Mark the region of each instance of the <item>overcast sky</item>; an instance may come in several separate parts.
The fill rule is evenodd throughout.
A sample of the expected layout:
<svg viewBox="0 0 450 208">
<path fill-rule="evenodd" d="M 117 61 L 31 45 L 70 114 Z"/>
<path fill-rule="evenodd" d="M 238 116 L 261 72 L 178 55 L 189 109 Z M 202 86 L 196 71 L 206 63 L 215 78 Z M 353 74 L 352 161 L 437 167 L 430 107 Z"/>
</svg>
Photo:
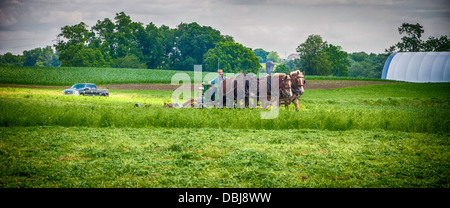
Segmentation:
<svg viewBox="0 0 450 208">
<path fill-rule="evenodd" d="M 421 24 L 424 28 L 425 33 L 422 39 L 426 39 L 430 36 L 450 35 L 450 0 L 285 0 L 103 0 L 0 0 L 0 55 L 10 51 L 14 54 L 21 54 L 25 50 L 51 45 L 63 26 L 77 24 L 82 21 L 91 27 L 99 20 L 106 18 L 114 19 L 116 13 L 123 11 L 131 17 L 132 21 L 147 24 L 151 22 L 158 26 L 165 25 L 174 28 L 182 22 L 187 23 L 194 22 L 217 29 L 223 34 L 233 36 L 235 41 L 253 49 L 262 48 L 268 51 L 277 51 L 281 57 L 294 53 L 298 45 L 304 42 L 309 34 L 318 34 L 329 43 L 340 46 L 348 52 L 384 53 L 384 49 L 400 41 L 401 36 L 396 29 L 404 22 Z"/>
</svg>

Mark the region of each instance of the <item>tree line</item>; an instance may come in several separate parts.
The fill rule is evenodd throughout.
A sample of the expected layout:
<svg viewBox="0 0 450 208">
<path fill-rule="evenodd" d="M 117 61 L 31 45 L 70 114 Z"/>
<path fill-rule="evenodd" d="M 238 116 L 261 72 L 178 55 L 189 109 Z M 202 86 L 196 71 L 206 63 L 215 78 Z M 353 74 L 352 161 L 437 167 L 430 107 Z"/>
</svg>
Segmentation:
<svg viewBox="0 0 450 208">
<path fill-rule="evenodd" d="M 52 47 L 34 49 L 30 52 L 41 52 L 42 58 L 38 58 L 36 62 L 29 62 L 28 51 L 24 51 L 24 55 L 13 55 L 9 53 L 1 56 L 0 65 L 47 66 L 90 67 L 137 68 L 182 70 L 192 70 L 194 64 L 202 64 L 205 71 L 216 71 L 218 66 L 226 72 L 235 72 L 239 70 L 256 73 L 260 67 L 257 57 L 253 54 L 252 50 L 234 41 L 233 37 L 221 34 L 221 32 L 209 26 L 202 26 L 195 22 L 191 23 L 181 23 L 175 28 L 171 28 L 165 25 L 158 27 L 151 22 L 146 25 L 140 22 L 133 22 L 130 17 L 123 12 L 117 13 L 114 20 L 107 18 L 98 21 L 90 28 L 84 21 L 74 25 L 63 26 L 58 36 L 59 40 L 54 46 L 57 52 L 53 53 Z M 56 60 L 61 62 L 46 63 L 47 60 Z M 54 55 L 50 59 L 46 52 L 50 52 Z"/>
<path fill-rule="evenodd" d="M 399 34 L 405 34 L 401 39 L 401 41 L 386 49 L 385 48 L 386 53 L 390 54 L 396 52 L 433 52 L 446 51 L 450 51 L 450 41 L 446 35 L 442 35 L 438 38 L 431 36 L 425 41 L 421 39 L 424 32 L 423 26 L 418 23 L 414 24 L 408 23 L 403 23 L 398 29 Z"/>
<path fill-rule="evenodd" d="M 268 61 L 279 62 L 280 58 L 277 52 L 258 48 L 254 50 L 234 41 L 233 37 L 221 34 L 221 32 L 209 26 L 202 26 L 195 22 L 191 23 L 181 23 L 173 29 L 165 25 L 157 27 L 151 22 L 146 25 L 139 22 L 133 22 L 130 17 L 123 12 L 117 13 L 114 20 L 107 18 L 100 20 L 91 28 L 83 22 L 62 27 L 58 42 L 54 45 L 56 52 L 50 46 L 23 51 L 23 55 L 15 55 L 8 53 L 0 56 L 0 65 L 29 66 L 48 66 L 136 68 L 183 70 L 192 70 L 194 64 L 202 64 L 205 71 L 214 71 L 220 68 L 227 72 L 237 73 L 241 71 L 257 73 L 261 68 L 260 64 Z M 277 65 L 275 72 L 281 72 L 288 73 L 294 70 L 304 71 L 309 75 L 380 78 L 385 61 L 390 54 L 395 52 L 440 51 L 450 51 L 450 42 L 446 36 L 441 36 L 437 38 L 430 36 L 425 42 L 421 38 L 424 31 L 420 24 L 403 23 L 398 29 L 400 35 L 404 35 L 398 43 L 386 49 L 385 53 L 379 54 L 359 52 L 355 53 L 348 53 L 339 46 L 327 42 L 319 35 L 315 34 L 309 35 L 305 42 L 298 45 L 296 50 L 300 57 L 299 59 L 287 60 Z"/>
<path fill-rule="evenodd" d="M 55 54 L 51 46 L 48 46 L 44 48 L 36 48 L 31 50 L 27 50 L 23 51 L 23 55 L 14 55 L 10 52 L 0 55 L 0 66 L 39 66 L 56 67 L 61 65 L 61 62 L 59 61 L 58 54 Z"/>
<path fill-rule="evenodd" d="M 250 71 L 257 71 L 259 67 L 257 59 L 249 48 L 235 42 L 231 36 L 222 35 L 220 31 L 208 26 L 202 26 L 195 22 L 191 23 L 181 23 L 175 29 L 164 25 L 158 28 L 152 23 L 145 25 L 139 22 L 133 22 L 129 16 L 122 12 L 115 15 L 114 22 L 108 18 L 99 21 L 89 31 L 87 25 L 82 22 L 76 25 L 63 27 L 59 36 L 64 39 L 54 46 L 60 53 L 59 59 L 63 66 L 119 67 L 124 68 L 140 68 L 159 69 L 192 70 L 194 64 L 203 64 L 207 71 L 216 71 L 218 65 L 228 73 L 237 68 Z M 235 59 L 227 58 L 231 56 Z"/>
<path fill-rule="evenodd" d="M 404 35 L 398 43 L 385 49 L 385 53 L 377 54 L 372 53 L 368 54 L 364 52 L 350 53 L 343 51 L 341 46 L 330 44 L 323 40 L 321 36 L 315 34 L 308 36 L 307 40 L 299 45 L 296 50 L 299 54 L 301 58 L 285 62 L 277 66 L 275 71 L 287 73 L 294 70 L 301 70 L 310 75 L 363 77 L 368 78 L 380 78 L 385 62 L 389 55 L 395 52 L 429 52 L 450 51 L 450 42 L 447 36 L 443 35 L 438 38 L 431 36 L 425 41 L 420 38 L 424 32 L 423 27 L 419 24 L 403 23 L 398 29 L 399 34 Z M 259 55 L 262 53 L 255 51 L 255 54 Z"/>
</svg>

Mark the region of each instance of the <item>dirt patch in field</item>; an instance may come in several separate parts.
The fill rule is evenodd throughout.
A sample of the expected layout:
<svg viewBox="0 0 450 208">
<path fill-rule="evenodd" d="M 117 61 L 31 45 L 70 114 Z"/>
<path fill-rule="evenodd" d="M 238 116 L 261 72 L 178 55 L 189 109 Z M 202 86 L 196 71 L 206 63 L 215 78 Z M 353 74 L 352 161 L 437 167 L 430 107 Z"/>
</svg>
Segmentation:
<svg viewBox="0 0 450 208">
<path fill-rule="evenodd" d="M 306 89 L 329 89 L 349 87 L 360 86 L 370 85 L 387 84 L 391 84 L 396 82 L 374 81 L 363 81 L 341 80 L 310 80 L 305 84 Z M 155 90 L 172 91 L 180 87 L 180 85 L 160 84 L 118 84 L 114 85 L 108 85 L 100 86 L 100 88 L 105 89 L 119 89 L 140 90 Z M 193 89 L 195 85 L 191 85 L 191 89 Z"/>
<path fill-rule="evenodd" d="M 181 86 L 181 85 L 161 84 L 112 84 L 110 85 L 105 85 L 99 86 L 99 88 L 104 89 L 115 89 L 134 90 L 154 90 L 169 91 L 173 91 Z"/>
<path fill-rule="evenodd" d="M 396 82 L 374 81 L 364 81 L 342 80 L 307 80 L 305 85 L 306 89 L 329 89 L 349 87 L 370 85 L 387 84 L 391 84 Z M 100 85 L 98 89 L 113 89 L 136 90 L 152 90 L 173 91 L 181 86 L 180 85 L 162 84 L 113 84 L 109 85 Z M 0 87 L 30 88 L 36 88 L 59 89 L 67 89 L 71 86 L 52 86 L 30 85 L 3 84 L 0 84 Z M 193 89 L 193 85 L 191 85 L 191 89 Z"/>
<path fill-rule="evenodd" d="M 307 80 L 306 83 L 305 88 L 308 89 L 328 89 L 341 88 L 359 86 L 371 85 L 386 84 L 392 84 L 396 82 L 376 81 L 363 81 L 343 80 Z"/>
</svg>

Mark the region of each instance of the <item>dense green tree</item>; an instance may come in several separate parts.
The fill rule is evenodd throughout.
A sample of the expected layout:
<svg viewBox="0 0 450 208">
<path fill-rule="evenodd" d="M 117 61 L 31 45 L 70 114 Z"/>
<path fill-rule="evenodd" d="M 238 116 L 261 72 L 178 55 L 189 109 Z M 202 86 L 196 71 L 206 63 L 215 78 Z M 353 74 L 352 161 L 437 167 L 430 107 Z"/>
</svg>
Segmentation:
<svg viewBox="0 0 450 208">
<path fill-rule="evenodd" d="M 218 62 L 220 59 L 220 68 L 226 73 L 236 73 L 240 72 L 253 73 L 257 74 L 260 64 L 258 58 L 256 57 L 251 49 L 246 47 L 241 44 L 229 41 L 218 43 L 215 48 L 209 50 L 205 55 L 204 61 L 205 65 L 206 71 L 217 71 Z"/>
<path fill-rule="evenodd" d="M 356 62 L 352 64 L 348 71 L 350 77 L 369 77 L 370 73 L 373 69 L 373 67 L 367 62 Z"/>
<path fill-rule="evenodd" d="M 348 58 L 353 61 L 360 62 L 365 60 L 369 57 L 367 53 L 363 52 L 355 52 L 350 54 L 349 53 Z"/>
<path fill-rule="evenodd" d="M 146 65 L 146 64 L 140 62 L 138 57 L 135 55 L 133 54 L 129 54 L 124 57 L 120 57 L 114 60 L 112 64 L 111 62 L 111 66 L 117 68 L 147 68 Z"/>
<path fill-rule="evenodd" d="M 23 64 L 22 56 L 18 55 L 14 55 L 10 52 L 8 52 L 3 55 L 0 55 L 0 65 L 5 66 L 22 66 Z"/>
<path fill-rule="evenodd" d="M 55 55 L 51 46 L 47 46 L 47 47 L 41 49 L 40 47 L 39 53 L 40 52 L 38 59 L 36 61 L 35 67 L 36 66 L 53 66 L 53 62 L 54 58 Z M 24 54 L 25 56 L 25 51 Z"/>
<path fill-rule="evenodd" d="M 380 78 L 386 60 L 388 56 L 388 54 L 378 54 L 370 53 L 372 54 L 367 54 L 363 52 L 356 52 L 358 53 L 353 53 L 349 54 L 348 58 L 351 64 L 350 68 L 348 70 L 349 76 L 352 77 L 378 78 Z"/>
<path fill-rule="evenodd" d="M 288 60 L 283 63 L 290 69 L 290 71 L 300 70 L 300 69 L 296 67 L 295 62 L 295 60 Z"/>
<path fill-rule="evenodd" d="M 142 56 L 141 60 L 146 64 L 148 68 L 158 68 L 162 65 L 164 50 L 162 42 L 163 40 L 163 34 L 153 23 L 149 23 L 146 27 L 145 30 L 138 34 L 139 39 L 138 40 L 139 45 L 139 50 L 142 51 Z"/>
<path fill-rule="evenodd" d="M 100 49 L 88 49 L 89 44 L 91 40 L 95 37 L 95 33 L 88 30 L 88 26 L 83 22 L 72 26 L 65 26 L 61 28 L 61 32 L 58 36 L 68 40 L 66 41 L 59 41 L 55 46 L 56 50 L 60 53 L 59 57 L 62 66 L 106 66 L 108 65 L 104 59 Z"/>
<path fill-rule="evenodd" d="M 81 23 L 71 26 L 65 26 L 61 28 L 61 33 L 57 36 L 67 39 L 67 42 L 63 41 L 61 41 L 56 45 L 64 50 L 64 46 L 77 45 L 86 45 L 90 39 L 90 38 L 94 36 L 95 34 L 90 32 L 88 29 L 88 25 L 87 25 L 83 22 L 79 22 Z"/>
<path fill-rule="evenodd" d="M 327 43 L 323 41 L 321 35 L 310 35 L 304 43 L 300 44 L 297 48 L 297 52 L 299 53 L 300 57 L 296 62 L 297 67 L 305 71 L 309 75 L 321 75 L 328 76 L 331 72 L 331 63 L 325 50 L 326 46 L 327 48 Z"/>
<path fill-rule="evenodd" d="M 450 40 L 448 39 L 446 35 L 443 35 L 438 38 L 436 38 L 432 36 L 430 36 L 426 42 L 424 42 L 423 46 L 423 50 L 426 51 L 436 52 L 443 51 L 450 51 Z"/>
<path fill-rule="evenodd" d="M 42 49 L 40 48 L 36 48 L 28 51 L 27 50 L 23 51 L 24 62 L 23 63 L 24 66 L 35 66 L 38 59 L 42 52 Z"/>
<path fill-rule="evenodd" d="M 413 24 L 407 23 L 403 23 L 398 29 L 400 35 L 404 34 L 406 35 L 401 38 L 401 42 L 389 47 L 384 51 L 389 54 L 396 52 L 396 51 L 401 52 L 410 52 L 429 51 L 433 52 L 444 51 L 450 51 L 450 42 L 447 37 L 444 35 L 437 38 L 430 36 L 427 41 L 420 40 L 424 31 L 423 27 L 419 23 Z"/>
<path fill-rule="evenodd" d="M 266 63 L 267 59 L 267 55 L 270 53 L 266 51 L 261 48 L 256 48 L 258 49 L 254 49 L 253 51 L 255 55 L 256 56 L 257 56 L 261 64 L 262 63 Z"/>
<path fill-rule="evenodd" d="M 194 22 L 189 24 L 185 23 L 181 23 L 177 28 L 175 33 L 176 39 L 176 48 L 175 52 L 180 54 L 172 56 L 176 59 L 173 61 L 179 63 L 174 64 L 174 68 L 178 70 L 187 70 L 192 68 L 192 64 L 202 64 L 205 53 L 210 49 L 215 48 L 216 44 L 220 42 L 224 42 L 228 40 L 233 40 L 228 36 L 224 36 L 220 34 L 220 31 L 216 30 L 211 27 L 207 26 L 200 26 L 198 23 Z"/>
<path fill-rule="evenodd" d="M 419 24 L 414 24 L 404 23 L 398 28 L 399 34 L 403 34 L 407 35 L 401 38 L 402 42 L 397 43 L 396 45 L 399 50 L 399 51 L 403 52 L 404 51 L 413 52 L 417 52 L 421 50 L 422 46 L 422 42 L 421 37 L 424 32 L 423 28 L 424 27 Z"/>
<path fill-rule="evenodd" d="M 292 71 L 291 70 L 285 63 L 281 63 L 283 64 L 276 65 L 274 72 L 275 73 L 283 73 L 288 74 Z"/>
<path fill-rule="evenodd" d="M 130 53 L 133 48 L 132 41 L 134 39 L 134 35 L 132 32 L 132 26 L 137 27 L 139 26 L 137 25 L 132 23 L 130 16 L 127 15 L 123 12 L 119 12 L 121 13 L 116 13 L 115 22 L 115 27 L 116 31 L 115 33 L 117 48 L 117 57 L 123 57 Z"/>
<path fill-rule="evenodd" d="M 278 62 L 279 62 L 279 56 L 277 52 L 273 51 L 272 51 L 270 52 L 269 52 L 266 58 L 267 61 L 271 61 L 275 63 Z"/>
<path fill-rule="evenodd" d="M 174 62 L 179 56 L 178 49 L 174 46 L 176 46 L 176 37 L 175 35 L 176 29 L 172 29 L 165 25 L 163 25 L 158 29 L 161 31 L 162 37 L 161 41 L 163 52 L 163 54 L 161 58 L 161 67 L 169 69 L 173 66 Z"/>
<path fill-rule="evenodd" d="M 92 30 L 96 32 L 97 36 L 95 37 L 101 42 L 100 47 L 101 50 L 103 55 L 108 61 L 112 59 L 113 58 L 117 58 L 117 52 L 116 47 L 117 49 L 115 30 L 115 24 L 108 18 L 106 18 L 102 21 L 98 20 L 96 25 L 92 27 Z"/>
<path fill-rule="evenodd" d="M 87 25 L 82 22 L 76 25 L 63 27 L 59 35 L 63 40 L 55 45 L 63 66 L 80 66 L 104 64 L 103 66 L 123 67 L 118 62 L 127 60 L 129 64 L 137 58 L 140 64 L 135 63 L 130 65 L 141 67 L 143 63 L 148 68 L 161 68 L 183 70 L 190 70 L 194 64 L 203 64 L 205 53 L 210 49 L 214 49 L 217 43 L 228 41 L 235 42 L 231 36 L 221 35 L 220 31 L 208 26 L 200 26 L 197 22 L 189 23 L 182 23 L 173 29 L 163 25 L 159 28 L 152 23 L 145 25 L 141 23 L 132 21 L 130 17 L 123 12 L 117 13 L 113 21 L 107 18 L 101 21 L 100 20 L 89 30 Z M 89 57 L 92 61 L 80 61 L 79 57 Z M 101 56 L 96 53 L 100 50 Z M 93 60 L 96 56 L 99 60 Z"/>
<path fill-rule="evenodd" d="M 70 46 L 68 50 L 69 51 L 73 51 L 72 55 L 72 59 L 69 60 L 65 62 L 62 62 L 62 66 L 68 66 L 89 67 L 103 67 L 108 65 L 104 59 L 100 50 L 96 49 L 84 48 L 84 46 Z"/>
<path fill-rule="evenodd" d="M 343 51 L 341 47 L 339 46 L 335 46 L 331 44 L 330 44 L 325 47 L 325 51 L 331 64 L 331 75 L 338 76 L 348 76 L 348 67 L 350 67 L 350 63 L 348 59 L 348 55 L 347 52 Z"/>
<path fill-rule="evenodd" d="M 23 51 L 23 66 L 58 66 L 60 65 L 59 61 L 55 61 L 57 60 L 57 56 L 55 55 L 51 46 L 48 46 L 44 48 L 36 48 L 31 50 L 27 50 Z"/>
</svg>

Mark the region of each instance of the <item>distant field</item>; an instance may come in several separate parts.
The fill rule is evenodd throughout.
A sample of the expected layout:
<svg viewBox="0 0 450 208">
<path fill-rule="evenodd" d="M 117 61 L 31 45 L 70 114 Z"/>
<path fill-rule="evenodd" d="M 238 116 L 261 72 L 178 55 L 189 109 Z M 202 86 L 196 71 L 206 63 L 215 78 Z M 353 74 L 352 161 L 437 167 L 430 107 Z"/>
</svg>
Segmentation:
<svg viewBox="0 0 450 208">
<path fill-rule="evenodd" d="M 90 82 L 98 85 L 117 84 L 161 83 L 171 83 L 172 76 L 178 73 L 185 73 L 189 75 L 193 83 L 194 77 L 193 68 L 189 71 L 160 70 L 154 69 L 133 69 L 111 68 L 98 68 L 76 67 L 10 67 L 0 66 L 0 84 L 15 84 L 38 85 L 70 86 L 76 83 Z M 381 79 L 367 79 L 343 77 L 307 76 L 306 79 L 311 80 L 359 80 L 378 81 Z M 208 73 L 203 73 L 203 78 Z"/>
</svg>

